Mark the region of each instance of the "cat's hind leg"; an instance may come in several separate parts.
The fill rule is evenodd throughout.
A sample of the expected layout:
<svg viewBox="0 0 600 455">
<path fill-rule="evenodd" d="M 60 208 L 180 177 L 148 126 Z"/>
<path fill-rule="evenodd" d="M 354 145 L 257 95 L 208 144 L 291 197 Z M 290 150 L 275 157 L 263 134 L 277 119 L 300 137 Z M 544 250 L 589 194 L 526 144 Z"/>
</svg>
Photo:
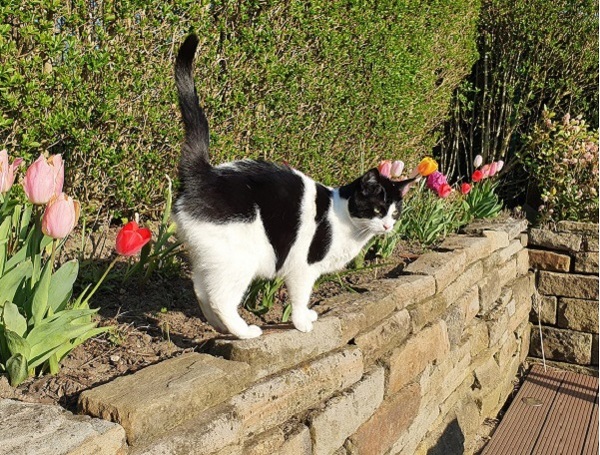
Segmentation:
<svg viewBox="0 0 600 455">
<path fill-rule="evenodd" d="M 313 310 L 308 308 L 308 305 L 315 279 L 310 272 L 303 271 L 307 273 L 296 273 L 287 277 L 285 282 L 290 296 L 292 307 L 292 322 L 295 328 L 302 332 L 312 332 L 313 324 L 318 318 L 318 314 Z"/>
<path fill-rule="evenodd" d="M 194 272 L 193 278 L 194 290 L 201 310 L 208 323 L 217 331 L 221 333 L 226 333 L 228 332 L 227 328 L 215 314 L 210 305 L 210 301 L 208 293 L 206 291 L 206 287 L 203 281 L 201 272 Z"/>
<path fill-rule="evenodd" d="M 212 280 L 213 283 L 221 283 L 209 290 L 209 305 L 214 315 L 218 320 L 220 324 L 226 328 L 226 331 L 241 339 L 246 339 L 258 337 L 262 334 L 262 330 L 256 325 L 248 325 L 241 317 L 238 312 L 238 308 L 252 279 L 252 275 L 231 271 L 221 280 Z"/>
</svg>

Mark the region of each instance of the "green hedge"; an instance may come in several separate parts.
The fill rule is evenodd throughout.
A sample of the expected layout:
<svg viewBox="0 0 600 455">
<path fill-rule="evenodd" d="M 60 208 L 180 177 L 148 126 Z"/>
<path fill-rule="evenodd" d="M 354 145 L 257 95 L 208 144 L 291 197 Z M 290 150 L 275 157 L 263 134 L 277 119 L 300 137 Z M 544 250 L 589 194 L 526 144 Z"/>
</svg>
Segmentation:
<svg viewBox="0 0 600 455">
<path fill-rule="evenodd" d="M 113 1 L 7 0 L 0 7 L 0 140 L 11 154 L 31 158 L 41 152 L 63 153 L 68 163 L 67 182 L 89 212 L 104 209 L 116 216 L 139 212 L 154 217 L 162 202 L 166 173 L 174 178 L 182 135 L 172 74 L 173 56 L 186 33 L 194 29 L 201 38 L 196 69 L 198 92 L 210 120 L 213 163 L 246 157 L 284 161 L 329 184 L 339 184 L 385 157 L 401 157 L 412 163 L 439 140 L 435 131 L 444 120 L 452 93 L 476 59 L 474 36 L 480 0 L 399 1 L 271 1 L 131 0 Z"/>
</svg>

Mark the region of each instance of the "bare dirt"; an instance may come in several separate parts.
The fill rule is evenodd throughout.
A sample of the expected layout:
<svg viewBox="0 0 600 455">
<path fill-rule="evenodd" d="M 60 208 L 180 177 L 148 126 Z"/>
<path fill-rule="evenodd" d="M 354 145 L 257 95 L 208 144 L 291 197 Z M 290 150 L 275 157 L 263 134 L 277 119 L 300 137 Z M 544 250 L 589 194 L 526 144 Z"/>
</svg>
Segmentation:
<svg viewBox="0 0 600 455">
<path fill-rule="evenodd" d="M 24 401 L 58 404 L 74 412 L 80 392 L 166 359 L 188 351 L 204 352 L 207 348 L 207 342 L 223 336 L 206 323 L 195 298 L 187 262 L 182 252 L 176 266 L 153 273 L 146 281 L 133 278 L 123 283 L 122 278 L 128 262 L 120 262 L 92 300 L 90 306 L 99 309 L 96 319 L 100 326 L 112 326 L 110 332 L 89 340 L 76 348 L 62 363 L 58 374 L 30 378 L 16 388 L 12 388 L 5 377 L 0 377 L 0 398 L 11 398 Z M 416 258 L 421 251 L 417 246 L 400 242 L 391 257 L 385 260 L 368 256 L 361 271 L 349 269 L 341 273 L 322 278 L 315 287 L 311 300 L 312 307 L 321 314 L 328 311 L 327 298 L 338 294 L 363 292 L 372 287 L 378 278 L 388 278 L 400 275 L 404 266 Z M 76 292 L 99 278 L 110 262 L 117 229 L 112 228 L 87 237 L 81 253 L 81 238 L 75 235 L 72 243 L 66 245 L 62 259 L 81 256 L 81 267 Z M 286 329 L 293 330 L 292 324 L 282 324 L 281 320 L 287 296 L 284 286 L 277 293 L 274 306 L 264 315 L 258 316 L 242 308 L 241 313 L 245 321 L 261 326 L 265 331 Z"/>
</svg>

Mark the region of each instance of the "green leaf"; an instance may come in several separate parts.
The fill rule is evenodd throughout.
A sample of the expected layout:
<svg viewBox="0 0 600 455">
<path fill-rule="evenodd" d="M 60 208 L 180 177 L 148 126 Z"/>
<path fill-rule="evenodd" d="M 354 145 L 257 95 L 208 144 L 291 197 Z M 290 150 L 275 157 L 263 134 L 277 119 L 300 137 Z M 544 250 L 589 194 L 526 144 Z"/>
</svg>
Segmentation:
<svg viewBox="0 0 600 455">
<path fill-rule="evenodd" d="M 6 363 L 6 370 L 9 376 L 11 386 L 15 387 L 27 379 L 28 375 L 28 368 L 29 370 L 27 359 L 23 355 L 19 354 L 15 354 L 8 359 Z"/>
<path fill-rule="evenodd" d="M 0 307 L 7 301 L 12 302 L 19 288 L 25 280 L 31 277 L 33 268 L 31 261 L 29 260 L 21 263 L 0 277 Z"/>
<path fill-rule="evenodd" d="M 96 310 L 82 309 L 80 310 L 64 310 L 51 317 L 47 317 L 32 329 L 30 331 L 27 336 L 27 339 L 33 347 L 39 344 L 42 344 L 56 334 L 68 329 L 70 323 L 71 323 L 85 317 L 90 317 L 98 311 Z"/>
<path fill-rule="evenodd" d="M 4 333 L 5 335 L 8 347 L 11 354 L 22 354 L 26 359 L 30 359 L 31 350 L 31 346 L 28 341 L 11 330 L 5 329 Z"/>
<path fill-rule="evenodd" d="M 6 329 L 10 330 L 22 337 L 27 329 L 27 323 L 26 319 L 19 311 L 18 307 L 11 302 L 6 302 L 3 309 L 2 314 L 2 321 Z"/>
<path fill-rule="evenodd" d="M 52 273 L 52 261 L 48 259 L 43 269 L 39 280 L 35 288 L 32 302 L 31 311 L 34 325 L 39 324 L 46 314 L 48 307 L 48 302 L 49 290 Z"/>
<path fill-rule="evenodd" d="M 8 216 L 0 226 L 0 278 L 3 275 L 7 258 L 7 244 L 8 236 L 11 225 L 11 221 Z"/>
<path fill-rule="evenodd" d="M 52 275 L 49 287 L 48 298 L 49 306 L 55 313 L 65 308 L 66 305 L 71 297 L 74 283 L 77 278 L 79 270 L 79 265 L 78 260 L 74 259 L 65 263 Z"/>
</svg>

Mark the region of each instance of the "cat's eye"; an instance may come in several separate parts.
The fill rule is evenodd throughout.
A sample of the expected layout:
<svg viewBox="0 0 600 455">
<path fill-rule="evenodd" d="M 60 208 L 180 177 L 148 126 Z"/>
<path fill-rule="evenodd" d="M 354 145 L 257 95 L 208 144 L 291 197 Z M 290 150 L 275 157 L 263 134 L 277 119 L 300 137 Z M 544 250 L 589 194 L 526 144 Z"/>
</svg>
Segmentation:
<svg viewBox="0 0 600 455">
<path fill-rule="evenodd" d="M 374 212 L 376 216 L 377 215 L 380 216 L 384 214 L 383 210 L 379 208 L 374 208 Z"/>
</svg>

